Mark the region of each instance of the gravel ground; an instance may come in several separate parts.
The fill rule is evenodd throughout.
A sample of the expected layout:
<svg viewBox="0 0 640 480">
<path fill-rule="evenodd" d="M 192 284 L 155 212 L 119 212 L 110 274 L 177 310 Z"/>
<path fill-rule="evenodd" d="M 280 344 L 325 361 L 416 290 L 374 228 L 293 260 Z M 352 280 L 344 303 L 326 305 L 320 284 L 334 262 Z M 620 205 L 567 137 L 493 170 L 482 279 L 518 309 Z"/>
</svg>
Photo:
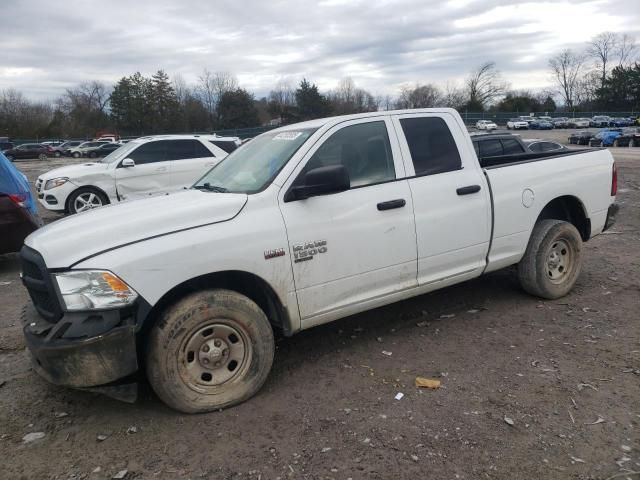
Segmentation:
<svg viewBox="0 0 640 480">
<path fill-rule="evenodd" d="M 26 358 L 18 317 L 27 296 L 18 279 L 19 267 L 15 254 L 0 257 L 0 479 L 104 479 L 127 469 L 126 478 L 165 479 L 185 478 L 226 479 L 402 479 L 406 478 L 497 479 L 604 479 L 640 470 L 640 329 L 637 310 L 640 291 L 640 149 L 611 149 L 619 164 L 621 213 L 613 231 L 586 243 L 584 269 L 573 293 L 558 301 L 540 301 L 520 291 L 514 269 L 508 269 L 456 286 L 371 311 L 278 340 L 274 368 L 263 390 L 247 403 L 221 412 L 191 416 L 171 412 L 144 385 L 139 402 L 129 405 L 95 394 L 51 386 L 32 372 Z M 74 160 L 60 159 L 43 162 L 17 162 L 32 182 L 40 172 Z M 415 376 L 437 378 L 443 383 L 439 390 L 416 389 Z M 522 137 L 567 139 L 567 131 L 525 132 Z M 45 437 L 25 443 L 24 435 L 41 432 Z M 46 211 L 47 222 L 60 217 Z M 399 391 L 405 394 L 401 400 L 393 399 Z"/>
</svg>

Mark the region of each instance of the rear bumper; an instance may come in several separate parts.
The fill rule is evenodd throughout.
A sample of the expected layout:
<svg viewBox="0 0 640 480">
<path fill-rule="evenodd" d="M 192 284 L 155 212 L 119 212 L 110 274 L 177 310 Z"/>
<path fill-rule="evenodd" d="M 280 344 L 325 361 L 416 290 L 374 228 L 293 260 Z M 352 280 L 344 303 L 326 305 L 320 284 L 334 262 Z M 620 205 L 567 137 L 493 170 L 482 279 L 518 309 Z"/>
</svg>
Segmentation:
<svg viewBox="0 0 640 480">
<path fill-rule="evenodd" d="M 608 207 L 607 215 L 604 228 L 603 227 L 603 232 L 608 230 L 609 229 L 615 224 L 618 212 L 619 212 L 619 207 L 617 204 L 613 204 Z"/>
<path fill-rule="evenodd" d="M 68 313 L 55 323 L 46 322 L 36 311 L 32 304 L 28 304 L 23 311 L 22 319 L 24 336 L 34 369 L 39 374 L 53 384 L 79 388 L 89 388 L 115 382 L 136 372 L 138 368 L 136 345 L 136 333 L 135 322 L 121 321 L 111 328 L 112 318 L 107 318 L 109 314 L 119 316 L 119 312 L 86 312 L 71 315 Z M 64 335 L 71 331 L 75 332 L 73 338 L 68 338 Z"/>
</svg>

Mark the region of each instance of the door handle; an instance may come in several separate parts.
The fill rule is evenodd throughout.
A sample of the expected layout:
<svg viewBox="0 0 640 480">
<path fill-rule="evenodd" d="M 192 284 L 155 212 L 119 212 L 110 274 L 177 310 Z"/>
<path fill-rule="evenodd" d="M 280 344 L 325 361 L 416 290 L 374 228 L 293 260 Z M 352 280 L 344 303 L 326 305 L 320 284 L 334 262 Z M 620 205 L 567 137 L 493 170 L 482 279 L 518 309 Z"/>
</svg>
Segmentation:
<svg viewBox="0 0 640 480">
<path fill-rule="evenodd" d="M 471 185 L 469 186 L 461 187 L 456 190 L 457 194 L 461 196 L 476 193 L 480 191 L 482 186 L 478 185 Z"/>
<path fill-rule="evenodd" d="M 380 211 L 388 210 L 398 208 L 404 207 L 406 205 L 406 201 L 403 199 L 394 199 L 396 200 L 392 200 L 383 202 L 377 204 L 377 209 Z"/>
</svg>

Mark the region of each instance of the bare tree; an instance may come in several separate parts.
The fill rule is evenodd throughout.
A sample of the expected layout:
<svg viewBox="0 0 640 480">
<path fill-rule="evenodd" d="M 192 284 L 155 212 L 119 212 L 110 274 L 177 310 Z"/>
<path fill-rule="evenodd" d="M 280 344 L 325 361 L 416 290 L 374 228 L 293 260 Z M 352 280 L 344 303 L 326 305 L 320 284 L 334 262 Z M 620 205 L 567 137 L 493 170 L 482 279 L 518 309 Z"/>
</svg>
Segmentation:
<svg viewBox="0 0 640 480">
<path fill-rule="evenodd" d="M 217 120 L 217 108 L 221 98 L 224 93 L 238 89 L 238 83 L 236 77 L 228 72 L 210 72 L 206 67 L 198 78 L 198 85 L 197 89 L 206 108 L 210 118 L 211 127 L 214 127 Z"/>
<path fill-rule="evenodd" d="M 619 39 L 617 43 L 616 50 L 616 54 L 618 58 L 618 67 L 626 66 L 633 63 L 634 58 L 637 45 L 634 38 L 627 34 L 623 34 Z"/>
<path fill-rule="evenodd" d="M 466 81 L 466 88 L 469 105 L 476 106 L 484 108 L 493 100 L 497 97 L 503 95 L 507 89 L 508 85 L 504 82 L 500 73 L 495 67 L 495 62 L 486 62 L 480 66 L 470 74 Z"/>
<path fill-rule="evenodd" d="M 459 109 L 465 104 L 466 98 L 465 92 L 460 88 L 456 85 L 448 82 L 445 86 L 442 101 L 442 106 L 452 108 Z"/>
<path fill-rule="evenodd" d="M 416 84 L 414 88 L 407 85 L 401 87 L 400 94 L 396 104 L 398 108 L 402 109 L 425 108 L 429 108 L 437 106 L 442 103 L 442 94 L 438 88 L 431 84 L 422 85 Z"/>
<path fill-rule="evenodd" d="M 572 110 L 575 104 L 579 78 L 584 62 L 584 58 L 580 55 L 576 54 L 570 49 L 566 49 L 549 59 L 549 65 L 555 81 L 558 87 L 558 92 L 562 97 L 566 106 Z"/>
<path fill-rule="evenodd" d="M 596 64 L 596 68 L 600 71 L 600 87 L 604 87 L 605 82 L 608 69 L 616 50 L 618 42 L 617 34 L 610 32 L 603 32 L 592 38 L 589 43 L 586 52 L 589 57 L 595 60 Z"/>
</svg>

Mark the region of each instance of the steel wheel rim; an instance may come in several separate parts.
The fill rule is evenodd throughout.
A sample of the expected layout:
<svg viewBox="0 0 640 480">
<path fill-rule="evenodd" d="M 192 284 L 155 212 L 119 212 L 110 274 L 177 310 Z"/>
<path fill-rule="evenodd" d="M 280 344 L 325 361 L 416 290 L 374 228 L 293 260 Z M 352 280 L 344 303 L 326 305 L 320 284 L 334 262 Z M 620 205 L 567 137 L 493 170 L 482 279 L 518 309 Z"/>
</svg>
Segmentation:
<svg viewBox="0 0 640 480">
<path fill-rule="evenodd" d="M 557 284 L 563 283 L 573 270 L 573 262 L 575 255 L 570 243 L 564 239 L 555 239 L 552 243 L 546 256 L 545 269 L 547 276 L 552 283 Z"/>
<path fill-rule="evenodd" d="M 216 319 L 195 329 L 186 337 L 181 346 L 178 357 L 178 370 L 182 381 L 190 388 L 198 393 L 207 394 L 219 393 L 221 388 L 243 376 L 246 372 L 253 356 L 253 348 L 248 334 L 242 326 L 233 320 L 229 319 Z"/>
<path fill-rule="evenodd" d="M 81 212 L 100 207 L 102 206 L 102 201 L 98 195 L 92 192 L 86 192 L 78 195 L 74 201 L 74 208 L 76 212 Z"/>
</svg>

